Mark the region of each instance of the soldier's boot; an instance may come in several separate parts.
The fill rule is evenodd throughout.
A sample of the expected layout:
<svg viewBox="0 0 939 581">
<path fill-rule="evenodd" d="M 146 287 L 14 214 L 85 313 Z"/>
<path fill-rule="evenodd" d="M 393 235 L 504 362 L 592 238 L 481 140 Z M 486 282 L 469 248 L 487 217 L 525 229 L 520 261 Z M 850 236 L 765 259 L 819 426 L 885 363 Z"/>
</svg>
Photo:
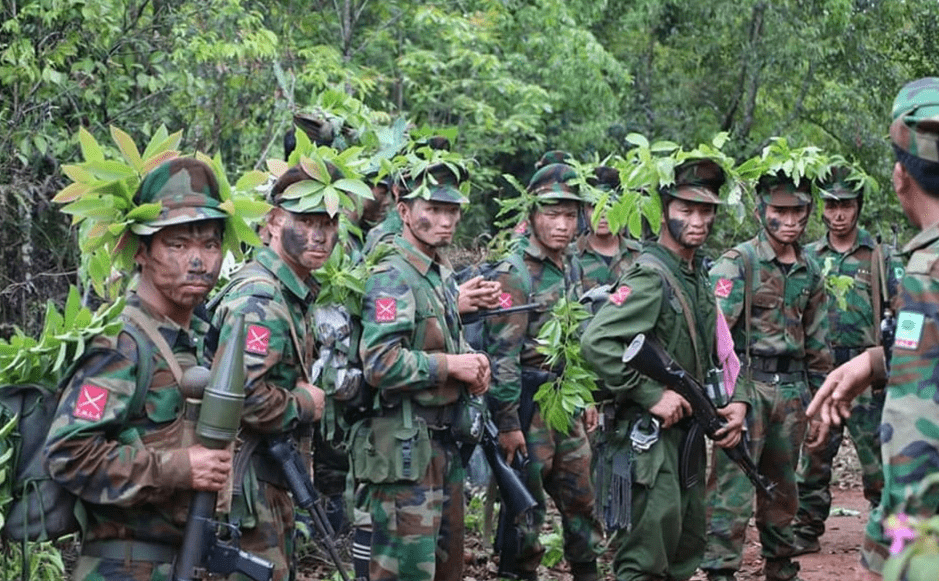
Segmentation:
<svg viewBox="0 0 939 581">
<path fill-rule="evenodd" d="M 812 536 L 808 536 L 796 535 L 793 545 L 795 549 L 791 556 L 798 556 L 807 554 L 820 552 L 820 543 L 818 537 Z"/>
<path fill-rule="evenodd" d="M 708 581 L 735 581 L 736 579 L 734 569 L 706 569 L 705 571 Z"/>
<path fill-rule="evenodd" d="M 766 558 L 764 566 L 764 573 L 766 581 L 802 581 L 798 575 L 800 568 L 799 563 L 792 560 L 788 557 L 780 558 Z"/>
<path fill-rule="evenodd" d="M 597 562 L 593 561 L 571 563 L 571 570 L 573 581 L 599 581 Z"/>
</svg>

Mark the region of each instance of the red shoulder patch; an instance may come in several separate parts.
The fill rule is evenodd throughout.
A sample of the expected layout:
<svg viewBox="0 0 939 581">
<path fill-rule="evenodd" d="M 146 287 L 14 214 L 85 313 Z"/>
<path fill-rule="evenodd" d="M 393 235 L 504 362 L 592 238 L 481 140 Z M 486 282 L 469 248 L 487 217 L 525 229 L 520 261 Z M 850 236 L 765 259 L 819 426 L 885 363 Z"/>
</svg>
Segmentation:
<svg viewBox="0 0 939 581">
<path fill-rule="evenodd" d="M 616 291 L 609 296 L 609 300 L 613 303 L 618 306 L 622 305 L 631 293 L 632 291 L 631 287 L 624 285 L 619 287 L 618 287 Z"/>
<path fill-rule="evenodd" d="M 101 387 L 89 384 L 83 384 L 74 408 L 72 415 L 77 418 L 93 421 L 98 421 L 103 417 L 109 393 L 107 390 Z"/>
<path fill-rule="evenodd" d="M 715 285 L 714 293 L 716 297 L 723 298 L 727 298 L 730 294 L 733 288 L 733 281 L 725 278 L 720 278 Z"/>
<path fill-rule="evenodd" d="M 507 292 L 500 293 L 499 302 L 499 308 L 503 309 L 512 307 L 513 303 L 511 294 Z"/>
<path fill-rule="evenodd" d="M 393 322 L 396 318 L 396 298 L 379 298 L 375 300 L 375 322 Z"/>
<path fill-rule="evenodd" d="M 245 352 L 263 356 L 268 354 L 269 350 L 269 344 L 271 336 L 271 330 L 261 325 L 252 324 L 247 328 L 245 343 Z"/>
</svg>

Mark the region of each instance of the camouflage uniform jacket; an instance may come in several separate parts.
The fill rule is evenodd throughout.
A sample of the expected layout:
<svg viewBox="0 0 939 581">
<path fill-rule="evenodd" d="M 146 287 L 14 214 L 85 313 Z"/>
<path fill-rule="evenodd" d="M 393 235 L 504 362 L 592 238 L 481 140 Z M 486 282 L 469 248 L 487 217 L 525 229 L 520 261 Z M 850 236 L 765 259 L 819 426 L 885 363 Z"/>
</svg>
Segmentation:
<svg viewBox="0 0 939 581">
<path fill-rule="evenodd" d="M 496 403 L 495 421 L 500 431 L 519 430 L 518 407 L 521 390 L 521 367 L 543 367 L 545 356 L 537 351 L 536 339 L 541 328 L 551 316 L 552 307 L 563 297 L 576 301 L 582 294 L 581 268 L 571 246 L 565 250 L 562 269 L 544 253 L 538 243 L 530 240 L 521 252 L 528 273 L 521 273 L 511 260 L 504 260 L 495 267 L 496 278 L 502 285 L 501 305 L 505 307 L 535 302 L 542 306 L 534 313 L 520 313 L 490 318 L 486 324 L 486 348 L 492 363 L 492 380 L 489 392 Z"/>
<path fill-rule="evenodd" d="M 867 231 L 859 228 L 855 242 L 844 254 L 836 250 L 830 245 L 828 235 L 805 247 L 805 252 L 824 268 L 826 259 L 831 258 L 832 262 L 829 276 L 840 275 L 849 277 L 854 281 L 845 294 L 846 308 L 839 308 L 834 296 L 829 296 L 829 322 L 830 330 L 829 341 L 832 347 L 865 348 L 879 343 L 879 327 L 882 313 L 875 313 L 873 303 L 874 284 L 883 285 L 872 272 L 874 252 L 877 243 Z M 881 296 L 882 306 L 888 306 L 896 293 L 899 279 L 902 275 L 903 269 L 898 257 L 885 254 L 883 270 L 886 277 L 887 296 Z"/>
<path fill-rule="evenodd" d="M 233 275 L 231 282 L 214 300 L 213 324 L 219 331 L 219 345 L 228 344 L 235 315 L 245 314 L 246 338 L 244 348 L 247 374 L 242 425 L 252 432 L 260 434 L 278 434 L 293 430 L 299 423 L 312 423 L 315 412 L 314 401 L 305 390 L 294 388 L 298 379 L 308 380 L 307 374 L 315 358 L 310 313 L 318 288 L 312 277 L 301 279 L 268 246 L 255 249 L 254 259 Z M 291 325 L 295 331 L 302 352 L 293 337 Z"/>
<path fill-rule="evenodd" d="M 364 248 L 362 251 L 364 255 L 369 255 L 380 243 L 391 244 L 395 236 L 399 234 L 403 231 L 403 223 L 396 207 L 392 207 L 382 222 L 370 229 L 366 236 Z"/>
<path fill-rule="evenodd" d="M 362 307 L 362 337 L 360 343 L 360 353 L 366 381 L 380 391 L 384 404 L 397 404 L 405 394 L 422 406 L 442 406 L 456 402 L 464 388 L 458 381 L 449 378 L 446 354 L 460 354 L 473 352 L 462 336 L 461 325 L 457 308 L 458 288 L 449 262 L 443 256 L 429 257 L 399 235 L 393 239 L 393 252 L 375 267 L 367 281 Z"/>
<path fill-rule="evenodd" d="M 815 392 L 832 366 L 831 354 L 826 343 L 828 334 L 828 310 L 826 290 L 818 265 L 797 246 L 797 259 L 786 272 L 780 265 L 765 232 L 761 230 L 758 236 L 724 253 L 711 268 L 710 275 L 714 290 L 731 331 L 735 346 L 743 365 L 747 365 L 747 333 L 744 319 L 746 263 L 751 252 L 755 259 L 750 269 L 751 285 L 751 316 L 749 354 L 755 358 L 787 358 L 798 361 L 805 360 L 810 388 Z M 746 373 L 744 368 L 738 386 L 746 382 Z"/>
<path fill-rule="evenodd" d="M 615 395 L 619 404 L 637 406 L 647 411 L 661 399 L 665 386 L 639 374 L 622 362 L 623 353 L 634 337 L 641 333 L 654 335 L 679 365 L 703 383 L 703 373 L 715 366 L 716 306 L 701 253 L 696 254 L 692 266 L 658 243 L 652 242 L 644 246 L 643 253 L 654 255 L 670 272 L 681 287 L 674 290 L 656 268 L 640 261 L 633 264 L 619 281 L 610 298 L 590 322 L 583 336 L 584 355 Z M 675 294 L 680 292 L 692 310 L 692 318 L 696 327 L 694 340 L 680 301 Z"/>
<path fill-rule="evenodd" d="M 56 419 L 51 427 L 45 448 L 46 466 L 52 478 L 85 501 L 90 521 L 84 540 L 133 539 L 171 544 L 181 544 L 187 516 L 192 477 L 187 448 L 194 443 L 180 427 L 184 398 L 166 360 L 154 344 L 150 350 L 153 354 L 152 376 L 141 415 L 124 419 L 137 386 L 138 346 L 125 330 L 116 337 L 97 336 L 88 349 L 98 351 L 84 362 L 62 394 Z M 126 306 L 139 308 L 171 347 L 183 371 L 196 364 L 197 346 L 209 329 L 204 322 L 193 316 L 191 329 L 186 329 L 156 313 L 134 293 L 129 293 Z"/>
<path fill-rule="evenodd" d="M 619 246 L 617 252 L 611 257 L 600 254 L 589 245 L 589 232 L 576 240 L 575 245 L 582 270 L 583 290 L 587 291 L 597 286 L 608 284 L 614 284 L 626 271 L 629 266 L 635 261 L 642 249 L 639 243 L 624 236 L 618 236 Z"/>
</svg>

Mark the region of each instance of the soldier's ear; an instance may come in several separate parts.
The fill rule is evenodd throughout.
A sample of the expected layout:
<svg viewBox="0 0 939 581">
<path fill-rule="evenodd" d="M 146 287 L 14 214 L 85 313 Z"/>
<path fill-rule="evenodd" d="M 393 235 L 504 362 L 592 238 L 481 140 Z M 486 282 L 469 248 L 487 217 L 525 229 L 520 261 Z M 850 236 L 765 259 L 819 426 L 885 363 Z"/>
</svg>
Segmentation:
<svg viewBox="0 0 939 581">
<path fill-rule="evenodd" d="M 269 235 L 279 234 L 281 228 L 282 228 L 285 216 L 283 209 L 274 205 L 268 213 L 266 220 L 266 229 Z"/>
</svg>

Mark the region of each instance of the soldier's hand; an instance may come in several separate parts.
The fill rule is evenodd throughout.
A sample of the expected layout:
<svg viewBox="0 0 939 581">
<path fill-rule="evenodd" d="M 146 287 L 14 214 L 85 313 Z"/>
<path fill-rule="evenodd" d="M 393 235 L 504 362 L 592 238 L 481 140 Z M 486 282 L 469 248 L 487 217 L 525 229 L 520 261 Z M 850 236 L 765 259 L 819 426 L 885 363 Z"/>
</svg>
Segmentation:
<svg viewBox="0 0 939 581">
<path fill-rule="evenodd" d="M 595 405 L 591 404 L 585 408 L 583 417 L 586 433 L 592 433 L 598 427 L 599 421 L 599 413 Z"/>
<path fill-rule="evenodd" d="M 199 443 L 188 448 L 188 453 L 192 477 L 192 489 L 200 491 L 216 492 L 222 489 L 231 472 L 232 464 L 232 452 L 228 448 L 217 450 L 206 448 Z"/>
<path fill-rule="evenodd" d="M 678 393 L 670 389 L 666 389 L 658 402 L 649 409 L 649 412 L 660 419 L 663 428 L 667 428 L 673 425 L 687 415 L 691 415 L 692 411 L 690 404 Z"/>
<path fill-rule="evenodd" d="M 481 395 L 488 391 L 490 380 L 490 371 L 489 360 L 485 355 L 476 353 L 454 355 L 450 354 L 446 355 L 449 376 L 459 381 L 466 383 L 471 394 L 476 395 Z"/>
<path fill-rule="evenodd" d="M 817 419 L 813 419 L 808 422 L 805 444 L 810 450 L 824 449 L 828 444 L 830 429 L 830 424 Z"/>
<path fill-rule="evenodd" d="M 852 400 L 867 388 L 873 380 L 873 367 L 870 353 L 865 351 L 832 371 L 826 378 L 822 385 L 816 393 L 806 411 L 808 417 L 818 417 L 827 424 L 841 425 L 843 419 L 847 419 L 850 415 L 850 408 Z"/>
<path fill-rule="evenodd" d="M 507 464 L 511 464 L 517 452 L 523 455 L 527 455 L 527 447 L 524 435 L 521 430 L 512 430 L 514 431 L 502 432 L 499 433 L 499 443 L 501 448 L 505 451 Z"/>
<path fill-rule="evenodd" d="M 481 309 L 494 309 L 499 307 L 499 300 L 501 292 L 501 284 L 497 281 L 485 281 L 482 276 L 477 276 L 466 281 L 459 287 L 458 302 L 458 312 L 465 313 L 475 312 Z"/>
<path fill-rule="evenodd" d="M 737 445 L 742 438 L 744 425 L 747 409 L 747 404 L 740 402 L 733 402 L 717 410 L 720 415 L 727 421 L 727 424 L 715 433 L 715 443 L 719 446 L 725 448 L 731 448 Z"/>
<path fill-rule="evenodd" d="M 314 415 L 314 420 L 317 420 L 321 418 L 325 407 L 325 393 L 322 389 L 303 380 L 296 380 L 295 389 L 301 389 L 305 391 L 310 395 L 314 402 L 314 406 L 315 410 Z"/>
</svg>

